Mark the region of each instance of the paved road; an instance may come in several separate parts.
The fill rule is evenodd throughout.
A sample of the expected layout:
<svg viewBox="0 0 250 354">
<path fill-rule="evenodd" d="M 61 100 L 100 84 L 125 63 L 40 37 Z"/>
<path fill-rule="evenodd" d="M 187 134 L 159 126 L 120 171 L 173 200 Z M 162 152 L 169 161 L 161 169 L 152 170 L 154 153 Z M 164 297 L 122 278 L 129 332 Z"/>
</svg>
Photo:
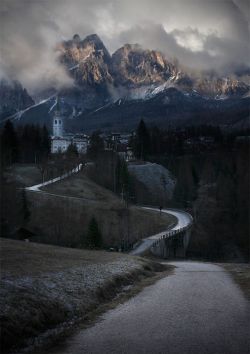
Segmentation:
<svg viewBox="0 0 250 354">
<path fill-rule="evenodd" d="M 54 183 L 62 180 L 69 177 L 73 174 L 75 174 L 81 171 L 83 165 L 80 162 L 80 164 L 70 171 L 66 173 L 61 176 L 55 178 L 44 182 L 39 184 L 24 188 L 27 189 L 25 190 L 36 192 L 42 192 L 40 189 L 40 188 Z"/>
<path fill-rule="evenodd" d="M 241 291 L 226 272 L 220 267 L 212 264 L 193 262 L 171 262 L 177 267 L 174 274 L 160 280 L 155 284 L 146 288 L 136 296 L 125 303 L 112 310 L 108 311 L 94 326 L 80 332 L 69 339 L 59 347 L 52 350 L 46 350 L 46 354 L 110 354 L 114 353 L 131 354 L 138 354 L 142 353 L 149 354 L 250 354 L 250 313 L 249 304 L 245 299 Z"/>
<path fill-rule="evenodd" d="M 170 214 L 176 217 L 178 221 L 177 224 L 172 227 L 171 227 L 163 232 L 153 235 L 147 238 L 143 239 L 139 246 L 130 252 L 131 255 L 140 255 L 144 253 L 146 251 L 153 245 L 154 241 L 161 238 L 161 236 L 166 235 L 167 231 L 178 230 L 189 225 L 192 221 L 192 219 L 191 215 L 187 213 L 180 210 L 167 209 L 163 209 L 162 212 L 165 213 Z M 144 209 L 153 210 L 159 212 L 159 209 L 148 207 L 143 207 Z"/>
</svg>

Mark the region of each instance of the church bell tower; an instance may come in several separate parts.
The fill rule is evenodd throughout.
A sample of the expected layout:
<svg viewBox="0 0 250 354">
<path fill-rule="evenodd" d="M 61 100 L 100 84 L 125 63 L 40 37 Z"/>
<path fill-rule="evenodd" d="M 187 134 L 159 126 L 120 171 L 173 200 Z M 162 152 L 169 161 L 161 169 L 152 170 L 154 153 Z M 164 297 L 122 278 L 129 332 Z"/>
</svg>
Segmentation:
<svg viewBox="0 0 250 354">
<path fill-rule="evenodd" d="M 63 118 L 61 116 L 59 109 L 59 102 L 57 98 L 57 105 L 55 113 L 53 119 L 53 136 L 60 137 L 62 137 L 64 132 L 63 131 Z"/>
</svg>

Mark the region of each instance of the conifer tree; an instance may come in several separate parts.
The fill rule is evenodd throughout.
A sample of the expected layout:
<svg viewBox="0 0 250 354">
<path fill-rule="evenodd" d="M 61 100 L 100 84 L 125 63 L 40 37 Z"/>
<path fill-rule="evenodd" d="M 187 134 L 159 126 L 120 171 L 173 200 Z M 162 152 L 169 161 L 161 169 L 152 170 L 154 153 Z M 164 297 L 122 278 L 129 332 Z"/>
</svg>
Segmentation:
<svg viewBox="0 0 250 354">
<path fill-rule="evenodd" d="M 99 133 L 98 132 L 94 132 L 91 137 L 90 140 L 90 144 L 88 148 L 88 155 L 92 158 L 96 158 L 98 154 L 99 153 L 104 151 L 104 142 L 102 138 L 101 138 Z"/>
<path fill-rule="evenodd" d="M 23 189 L 22 194 L 22 201 L 23 217 L 24 223 L 27 223 L 29 221 L 30 217 L 30 210 L 29 210 L 27 201 L 25 189 Z"/>
<path fill-rule="evenodd" d="M 123 192 L 128 193 L 130 180 L 129 178 L 129 174 L 127 164 L 125 160 L 121 159 L 118 157 L 116 169 L 117 181 L 117 185 L 119 192 Z"/>
<path fill-rule="evenodd" d="M 136 157 L 142 160 L 145 160 L 150 151 L 150 136 L 147 128 L 145 123 L 144 122 L 142 118 L 137 128 L 136 133 L 134 145 L 134 152 Z"/>
<path fill-rule="evenodd" d="M 7 120 L 3 129 L 2 135 L 1 138 L 1 152 L 2 164 L 5 165 L 9 165 L 13 163 L 18 162 L 19 154 L 19 145 L 17 135 L 13 125 L 10 120 Z"/>
<path fill-rule="evenodd" d="M 51 147 L 51 143 L 49 133 L 47 128 L 44 124 L 41 134 L 42 154 L 44 158 L 48 158 L 48 157 L 50 153 Z"/>
<path fill-rule="evenodd" d="M 103 243 L 102 240 L 102 235 L 99 229 L 98 224 L 95 218 L 93 217 L 92 217 L 89 223 L 87 236 L 86 245 L 89 248 L 101 248 Z"/>
</svg>

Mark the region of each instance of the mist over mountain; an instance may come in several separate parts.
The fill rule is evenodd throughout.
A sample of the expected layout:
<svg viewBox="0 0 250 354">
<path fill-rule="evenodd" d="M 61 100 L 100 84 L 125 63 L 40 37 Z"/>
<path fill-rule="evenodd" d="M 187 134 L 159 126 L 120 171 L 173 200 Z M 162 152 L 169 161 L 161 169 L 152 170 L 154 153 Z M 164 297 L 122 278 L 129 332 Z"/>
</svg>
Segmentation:
<svg viewBox="0 0 250 354">
<path fill-rule="evenodd" d="M 57 53 L 53 50 L 57 42 L 71 38 L 74 33 L 79 33 L 81 38 L 85 38 L 88 34 L 97 33 L 103 41 L 108 49 L 109 53 L 113 53 L 126 43 L 139 43 L 145 49 L 161 51 L 170 61 L 176 57 L 181 64 L 195 71 L 215 71 L 217 75 L 222 77 L 249 70 L 249 60 L 250 50 L 249 43 L 250 13 L 248 0 L 207 1 L 187 0 L 157 0 L 153 2 L 149 0 L 126 1 L 108 0 L 52 0 L 48 1 L 12 0 L 1 0 L 0 5 L 1 39 L 0 78 L 5 77 L 11 80 L 18 80 L 33 95 L 36 91 L 38 84 L 40 90 L 53 86 L 59 89 L 73 84 L 69 77 L 58 63 Z"/>
<path fill-rule="evenodd" d="M 23 92 L 24 100 L 20 100 L 20 94 L 14 89 L 12 95 L 12 100 L 3 99 L 1 117 L 5 119 L 9 104 L 12 119 L 22 122 L 43 122 L 50 124 L 57 97 L 60 97 L 62 112 L 67 119 L 69 127 L 74 130 L 81 129 L 91 130 L 101 128 L 106 129 L 114 127 L 132 128 L 141 116 L 145 116 L 149 120 L 161 125 L 197 122 L 204 123 L 200 117 L 204 116 L 205 123 L 217 122 L 212 115 L 223 115 L 223 123 L 232 124 L 232 117 L 227 120 L 227 114 L 236 113 L 241 110 L 241 119 L 247 116 L 247 105 L 249 93 L 248 75 L 220 77 L 216 74 L 201 72 L 197 74 L 185 69 L 177 60 L 170 61 L 161 51 L 146 49 L 138 44 L 126 44 L 117 50 L 111 55 L 98 35 L 93 33 L 82 40 L 79 35 L 75 34 L 72 39 L 62 41 L 55 47 L 58 64 L 65 72 L 72 84 L 60 89 L 52 86 L 37 92 L 35 105 L 24 89 Z M 10 84 L 9 92 L 13 89 Z"/>
<path fill-rule="evenodd" d="M 10 82 L 6 80 L 2 79 L 0 82 L 0 117 L 3 119 L 13 114 L 17 111 L 25 109 L 30 106 L 34 104 L 34 101 L 28 93 L 26 89 L 22 87 L 22 86 L 18 81 L 14 81 Z"/>
<path fill-rule="evenodd" d="M 98 36 L 96 34 L 85 37 L 82 41 L 78 35 L 75 35 L 72 40 L 62 42 L 57 48 L 60 62 L 64 65 L 68 73 L 74 80 L 75 84 L 82 86 L 88 85 L 90 86 L 111 85 L 116 88 L 131 89 L 151 87 L 158 85 L 164 84 L 169 87 L 175 86 L 186 91 L 195 90 L 204 95 L 212 96 L 223 95 L 233 95 L 242 96 L 248 92 L 249 86 L 245 83 L 237 79 L 235 75 L 225 78 L 214 75 L 212 77 L 203 73 L 198 76 L 191 75 L 181 68 L 177 60 L 172 62 L 160 51 L 145 49 L 138 44 L 126 44 L 110 55 L 104 44 Z"/>
</svg>

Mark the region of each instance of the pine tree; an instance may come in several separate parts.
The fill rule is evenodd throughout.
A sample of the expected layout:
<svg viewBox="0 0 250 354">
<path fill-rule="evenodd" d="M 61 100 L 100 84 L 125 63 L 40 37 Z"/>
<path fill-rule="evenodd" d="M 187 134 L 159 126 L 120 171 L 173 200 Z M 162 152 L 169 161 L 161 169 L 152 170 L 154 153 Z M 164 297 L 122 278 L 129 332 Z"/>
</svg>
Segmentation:
<svg viewBox="0 0 250 354">
<path fill-rule="evenodd" d="M 18 162 L 19 154 L 19 144 L 16 132 L 13 125 L 10 120 L 7 120 L 3 129 L 2 135 L 1 138 L 1 154 L 2 164 L 5 165 L 9 165 L 13 163 Z"/>
<path fill-rule="evenodd" d="M 42 147 L 42 152 L 43 158 L 45 158 L 47 159 L 50 153 L 51 149 L 51 142 L 48 130 L 46 126 L 44 125 L 42 129 L 41 135 L 42 143 L 41 141 Z"/>
<path fill-rule="evenodd" d="M 98 132 L 94 132 L 91 137 L 90 140 L 90 144 L 88 148 L 88 155 L 92 158 L 96 158 L 99 153 L 104 151 L 104 142 L 102 138 L 101 138 L 99 133 Z"/>
<path fill-rule="evenodd" d="M 90 248 L 101 248 L 103 243 L 102 240 L 102 236 L 98 226 L 98 224 L 95 218 L 93 217 L 92 217 L 89 224 L 88 229 L 86 244 L 87 247 Z"/>
<path fill-rule="evenodd" d="M 118 157 L 116 169 L 117 183 L 118 191 L 121 192 L 128 194 L 129 190 L 129 186 L 130 182 L 129 173 L 126 161 Z"/>
<path fill-rule="evenodd" d="M 23 189 L 22 194 L 22 201 L 23 217 L 24 223 L 27 223 L 29 221 L 30 217 L 30 212 L 28 206 L 26 195 L 25 189 Z"/>
<path fill-rule="evenodd" d="M 142 118 L 137 128 L 136 133 L 134 144 L 134 152 L 136 157 L 142 160 L 145 160 L 150 151 L 150 136 L 147 127 Z"/>
</svg>

